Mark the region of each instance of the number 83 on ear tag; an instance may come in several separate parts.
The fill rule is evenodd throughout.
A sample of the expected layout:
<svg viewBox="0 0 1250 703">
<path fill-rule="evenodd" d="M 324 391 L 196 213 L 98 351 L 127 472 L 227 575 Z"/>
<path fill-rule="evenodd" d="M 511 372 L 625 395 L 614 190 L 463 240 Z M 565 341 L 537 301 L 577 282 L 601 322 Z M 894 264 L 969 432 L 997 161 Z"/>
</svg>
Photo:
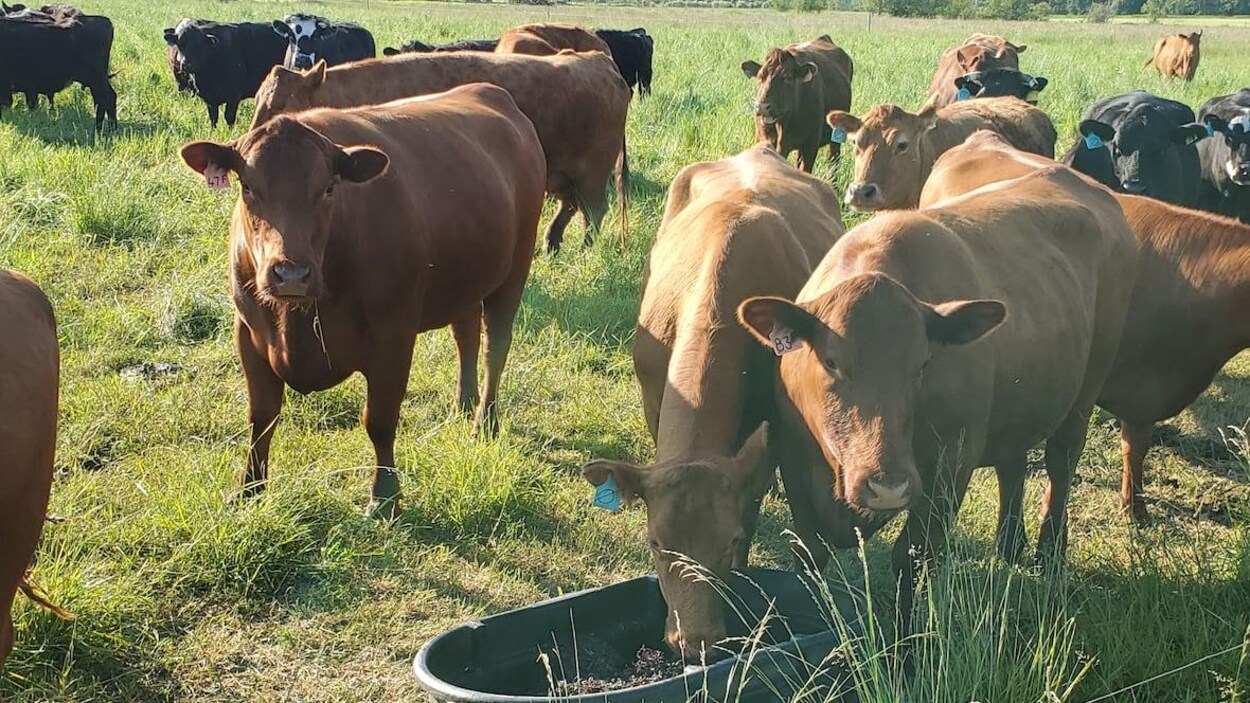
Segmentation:
<svg viewBox="0 0 1250 703">
<path fill-rule="evenodd" d="M 801 346 L 802 342 L 800 338 L 789 328 L 778 325 L 773 327 L 770 337 L 774 350 L 778 357 L 796 350 Z"/>
</svg>

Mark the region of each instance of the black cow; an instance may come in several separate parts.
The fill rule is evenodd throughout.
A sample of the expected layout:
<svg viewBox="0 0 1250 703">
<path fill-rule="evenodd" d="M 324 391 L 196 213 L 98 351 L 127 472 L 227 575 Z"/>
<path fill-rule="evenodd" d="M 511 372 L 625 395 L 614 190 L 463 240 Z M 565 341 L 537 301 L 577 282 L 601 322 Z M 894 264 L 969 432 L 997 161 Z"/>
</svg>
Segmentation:
<svg viewBox="0 0 1250 703">
<path fill-rule="evenodd" d="M 282 65 L 287 47 L 285 38 L 277 34 L 271 25 L 260 23 L 220 23 L 202 19 L 189 18 L 182 20 L 176 27 L 163 30 L 166 44 L 177 48 L 181 55 L 184 68 L 195 91 L 205 103 L 211 126 L 217 127 L 220 107 L 224 104 L 227 125 L 234 127 L 239 103 L 253 96 L 273 66 Z"/>
<path fill-rule="evenodd" d="M 495 39 L 465 40 L 442 44 L 431 45 L 417 40 L 412 40 L 403 44 L 399 49 L 388 47 L 383 49 L 384 56 L 393 56 L 405 53 L 440 53 L 464 51 L 494 52 L 499 40 Z"/>
<path fill-rule="evenodd" d="M 1016 97 L 1036 106 L 1040 93 L 1049 84 L 1045 77 L 1036 77 L 1012 68 L 994 68 L 988 70 L 971 72 L 955 79 L 956 95 L 958 100 L 977 98 L 1002 97 Z"/>
<path fill-rule="evenodd" d="M 632 90 L 637 84 L 640 95 L 650 95 L 652 78 L 653 40 L 643 27 L 626 31 L 618 30 L 596 30 L 595 34 L 609 46 L 614 60 L 620 72 Z"/>
<path fill-rule="evenodd" d="M 1198 198 L 1199 160 L 1195 143 L 1208 136 L 1206 126 L 1195 122 L 1194 112 L 1186 105 L 1141 91 L 1101 99 L 1087 110 L 1079 127 L 1081 137 L 1064 158 L 1064 163 L 1098 180 L 1107 186 L 1120 192 L 1141 195 L 1184 206 L 1196 206 Z"/>
<path fill-rule="evenodd" d="M 24 93 L 29 108 L 35 108 L 38 95 L 46 95 L 51 108 L 56 93 L 77 81 L 91 92 L 95 109 L 95 128 L 100 132 L 106 119 L 115 127 L 117 123 L 117 94 L 112 85 L 109 69 L 114 32 L 113 24 L 107 17 L 83 14 L 78 9 L 63 5 L 48 5 L 37 11 L 21 7 L 5 7 L 6 13 L 0 20 L 0 110 L 11 106 L 12 92 Z"/>
<path fill-rule="evenodd" d="M 1250 224 L 1250 88 L 1244 88 L 1234 94 L 1213 97 L 1203 105 L 1198 116 L 1215 137 L 1200 142 L 1198 147 L 1201 164 L 1200 208 L 1237 218 Z"/>
<path fill-rule="evenodd" d="M 318 61 L 325 61 L 328 67 L 364 59 L 375 58 L 376 46 L 372 34 L 365 28 L 353 23 L 335 23 L 323 17 L 305 14 L 293 14 L 280 21 L 273 21 L 273 29 L 287 40 L 288 46 L 283 65 L 290 69 L 304 70 L 310 68 Z"/>
</svg>

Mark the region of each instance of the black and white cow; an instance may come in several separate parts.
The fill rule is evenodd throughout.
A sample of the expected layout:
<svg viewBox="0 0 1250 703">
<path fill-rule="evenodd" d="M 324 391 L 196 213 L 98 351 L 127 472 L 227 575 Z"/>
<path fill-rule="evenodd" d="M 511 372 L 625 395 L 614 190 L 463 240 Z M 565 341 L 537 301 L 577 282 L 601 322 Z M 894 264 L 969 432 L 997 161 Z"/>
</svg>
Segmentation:
<svg viewBox="0 0 1250 703">
<path fill-rule="evenodd" d="M 283 64 L 286 68 L 303 70 L 310 68 L 318 61 L 325 61 L 328 67 L 364 59 L 374 58 L 376 54 L 375 42 L 371 33 L 362 26 L 352 23 L 337 23 L 320 16 L 304 14 L 293 14 L 280 21 L 273 21 L 273 29 L 289 43 Z"/>
<path fill-rule="evenodd" d="M 637 85 L 640 96 L 650 95 L 652 79 L 653 40 L 643 27 L 629 30 L 596 30 L 595 34 L 608 45 L 619 71 L 632 90 Z"/>
<path fill-rule="evenodd" d="M 227 125 L 234 127 L 240 102 L 253 96 L 274 65 L 282 65 L 288 43 L 267 23 L 222 23 L 196 18 L 186 18 L 175 27 L 164 29 L 166 45 L 176 48 L 182 57 L 182 67 L 196 93 L 205 103 L 211 126 L 217 127 L 220 107 L 224 105 Z"/>
<path fill-rule="evenodd" d="M 1199 145 L 1202 173 L 1200 208 L 1236 218 L 1250 224 L 1250 88 L 1243 88 L 1238 92 L 1209 99 L 1199 111 L 1199 118 L 1208 127 L 1214 138 L 1202 141 Z"/>
<path fill-rule="evenodd" d="M 1049 84 L 1045 77 L 1036 77 L 1012 68 L 994 68 L 989 70 L 972 72 L 955 78 L 956 96 L 957 100 L 977 98 L 1002 97 L 1015 97 L 1035 105 L 1038 103 L 1039 94 Z"/>
<path fill-rule="evenodd" d="M 384 56 L 393 56 L 405 53 L 442 53 L 464 51 L 494 52 L 500 40 L 495 39 L 464 40 L 442 44 L 431 45 L 415 39 L 405 43 L 398 49 L 387 47 L 383 49 Z"/>
<path fill-rule="evenodd" d="M 114 30 L 111 20 L 104 16 L 84 14 L 76 8 L 64 5 L 47 5 L 36 11 L 18 6 L 5 8 L 6 14 L 0 17 L 0 110 L 10 106 L 12 92 L 24 93 L 29 108 L 35 108 L 38 94 L 46 96 L 51 107 L 56 93 L 76 82 L 90 90 L 95 108 L 95 127 L 99 132 L 107 119 L 114 127 L 117 123 L 117 94 L 111 84 L 110 64 Z"/>
<path fill-rule="evenodd" d="M 1209 135 L 1206 126 L 1196 122 L 1193 111 L 1186 105 L 1141 91 L 1137 91 L 1102 99 L 1087 110 L 1079 126 L 1080 138 L 1064 158 L 1064 163 L 1096 179 L 1116 191 L 1145 196 L 1184 206 L 1197 206 L 1199 191 L 1199 161 L 1196 143 Z"/>
</svg>

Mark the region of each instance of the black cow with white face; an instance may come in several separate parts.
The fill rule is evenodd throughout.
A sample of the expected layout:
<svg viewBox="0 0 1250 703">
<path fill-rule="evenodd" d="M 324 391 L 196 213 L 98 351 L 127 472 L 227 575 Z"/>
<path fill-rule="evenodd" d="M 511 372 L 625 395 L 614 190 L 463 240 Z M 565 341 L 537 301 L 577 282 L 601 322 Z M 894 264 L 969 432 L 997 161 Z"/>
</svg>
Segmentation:
<svg viewBox="0 0 1250 703">
<path fill-rule="evenodd" d="M 1064 158 L 1064 163 L 1096 179 L 1116 191 L 1145 196 L 1184 206 L 1197 206 L 1200 168 L 1196 143 L 1209 136 L 1206 126 L 1196 122 L 1193 111 L 1186 105 L 1141 91 L 1136 91 L 1100 100 L 1088 109 L 1079 127 L 1080 138 Z"/>
<path fill-rule="evenodd" d="M 1198 146 L 1201 161 L 1202 177 L 1200 205 L 1202 209 L 1237 218 L 1250 224 L 1250 87 L 1232 94 L 1216 97 L 1207 101 L 1200 110 L 1199 117 L 1214 137 L 1203 141 Z"/>
<path fill-rule="evenodd" d="M 182 19 L 176 27 L 164 29 L 164 38 L 168 46 L 176 48 L 181 58 L 181 67 L 197 95 L 204 101 L 211 125 L 216 128 L 221 105 L 225 105 L 225 118 L 228 125 L 234 127 L 240 102 L 253 96 L 270 70 L 283 62 L 286 43 L 267 23 L 224 23 L 194 18 Z"/>
<path fill-rule="evenodd" d="M 637 85 L 640 97 L 651 93 L 653 49 L 654 43 L 652 38 L 642 27 L 629 30 L 596 30 L 595 34 L 608 45 L 618 69 L 632 90 Z"/>
<path fill-rule="evenodd" d="M 284 63 L 288 69 L 305 70 L 324 60 L 328 67 L 376 57 L 376 46 L 372 34 L 362 26 L 352 23 L 337 23 L 320 16 L 305 14 L 293 14 L 280 21 L 273 21 L 273 29 L 288 42 Z"/>
<path fill-rule="evenodd" d="M 994 68 L 983 71 L 975 71 L 956 78 L 955 83 L 957 100 L 996 97 L 1015 97 L 1034 105 L 1038 103 L 1040 93 L 1049 84 L 1045 77 L 1036 77 L 1012 68 Z"/>
</svg>

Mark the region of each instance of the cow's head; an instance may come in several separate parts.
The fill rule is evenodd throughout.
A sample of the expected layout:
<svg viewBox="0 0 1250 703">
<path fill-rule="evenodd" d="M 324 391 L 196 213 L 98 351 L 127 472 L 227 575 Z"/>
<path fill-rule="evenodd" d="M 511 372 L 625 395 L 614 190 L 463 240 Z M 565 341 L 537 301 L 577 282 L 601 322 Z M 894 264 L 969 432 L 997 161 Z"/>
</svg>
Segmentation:
<svg viewBox="0 0 1250 703">
<path fill-rule="evenodd" d="M 252 127 L 258 127 L 276 115 L 307 110 L 317 105 L 317 95 L 326 79 L 327 68 L 325 61 L 319 61 L 312 69 L 305 71 L 295 71 L 278 65 L 272 68 L 256 93 L 256 104 Z"/>
<path fill-rule="evenodd" d="M 1183 34 L 1181 35 L 1189 44 L 1195 48 L 1199 48 L 1202 34 L 1202 29 L 1187 35 Z"/>
<path fill-rule="evenodd" d="M 600 487 L 611 478 L 626 501 L 640 499 L 647 507 L 648 539 L 662 592 L 667 604 L 666 642 L 689 662 L 722 658 L 726 651 L 714 648 L 726 635 L 722 600 L 704 574 L 690 567 L 691 561 L 722 579 L 733 568 L 744 568 L 760 500 L 771 483 L 774 467 L 768 451 L 767 425 L 763 425 L 753 433 L 735 456 L 691 462 L 642 466 L 603 460 L 592 461 L 583 468 L 583 475 L 590 484 Z"/>
<path fill-rule="evenodd" d="M 853 146 L 855 156 L 853 181 L 846 190 L 845 203 L 856 210 L 869 211 L 915 207 L 925 180 L 932 167 L 933 157 L 927 147 L 928 133 L 938 124 L 937 109 L 932 102 L 916 113 L 910 113 L 895 105 L 876 106 L 861 118 L 842 111 L 831 111 L 827 116 L 827 122 L 832 129 L 834 141 L 845 141 Z"/>
<path fill-rule="evenodd" d="M 962 300 L 933 305 L 918 300 L 906 287 L 882 273 L 867 273 L 848 278 L 817 299 L 799 304 L 778 297 L 747 298 L 738 309 L 741 322 L 761 343 L 774 348 L 777 337 L 797 342 L 781 358 L 780 370 L 783 387 L 835 474 L 835 497 L 858 513 L 863 521 L 874 524 L 916 504 L 922 497 L 922 484 L 913 448 L 913 417 L 927 364 L 937 348 L 971 344 L 997 328 L 1007 316 L 1004 304 L 991 300 Z"/>
<path fill-rule="evenodd" d="M 996 68 L 984 71 L 973 71 L 955 79 L 954 84 L 960 95 L 966 95 L 967 99 L 997 97 L 1015 97 L 1035 105 L 1038 101 L 1040 92 L 1047 86 L 1048 80 L 1043 77 L 1035 77 L 1011 68 Z"/>
<path fill-rule="evenodd" d="M 773 49 L 768 52 L 762 65 L 754 61 L 745 61 L 740 65 L 744 74 L 759 81 L 754 107 L 756 117 L 765 124 L 773 124 L 787 119 L 795 110 L 803 95 L 817 75 L 818 68 L 815 63 L 802 61 L 794 52 L 783 49 Z"/>
<path fill-rule="evenodd" d="M 213 61 L 219 41 L 217 36 L 194 24 L 184 22 L 174 29 L 164 29 L 164 36 L 166 43 L 177 48 L 182 58 L 183 64 L 188 72 L 193 74 L 201 72 Z"/>
<path fill-rule="evenodd" d="M 229 144 L 203 141 L 190 143 L 181 148 L 181 157 L 190 168 L 220 186 L 227 184 L 229 172 L 239 177 L 241 194 L 236 205 L 236 224 L 245 228 L 245 244 L 255 265 L 255 291 L 261 299 L 273 304 L 308 305 L 324 292 L 323 260 L 338 188 L 366 183 L 385 174 L 390 160 L 384 152 L 368 146 L 341 146 L 290 116 L 279 116 Z"/>
<path fill-rule="evenodd" d="M 1208 136 L 1206 126 L 1201 124 L 1178 125 L 1168 116 L 1149 104 L 1135 106 L 1113 129 L 1108 125 L 1091 120 L 1081 122 L 1081 133 L 1110 130 L 1114 136 L 1110 141 L 1103 140 L 1110 149 L 1116 176 L 1118 190 L 1135 195 L 1152 195 L 1151 189 L 1156 183 L 1171 177 L 1169 170 L 1174 168 L 1165 156 L 1177 147 L 1191 145 Z"/>
<path fill-rule="evenodd" d="M 275 32 L 287 39 L 289 43 L 285 64 L 287 68 L 304 70 L 312 67 L 317 61 L 318 40 L 319 34 L 329 28 L 329 21 L 319 16 L 297 14 L 288 16 L 283 20 L 274 20 L 273 25 Z"/>
<path fill-rule="evenodd" d="M 1094 120 L 1083 120 L 1078 127 L 1078 141 L 1064 158 L 1065 163 L 1076 170 L 1093 178 L 1103 185 L 1117 192 L 1124 192 L 1116 172 L 1112 143 L 1116 135 L 1115 129 L 1105 123 Z"/>
<path fill-rule="evenodd" d="M 1221 135 L 1225 144 L 1229 150 L 1222 167 L 1231 182 L 1239 186 L 1250 186 L 1250 112 L 1244 112 L 1230 121 L 1213 114 L 1205 116 L 1203 120 L 1213 133 Z"/>
</svg>

